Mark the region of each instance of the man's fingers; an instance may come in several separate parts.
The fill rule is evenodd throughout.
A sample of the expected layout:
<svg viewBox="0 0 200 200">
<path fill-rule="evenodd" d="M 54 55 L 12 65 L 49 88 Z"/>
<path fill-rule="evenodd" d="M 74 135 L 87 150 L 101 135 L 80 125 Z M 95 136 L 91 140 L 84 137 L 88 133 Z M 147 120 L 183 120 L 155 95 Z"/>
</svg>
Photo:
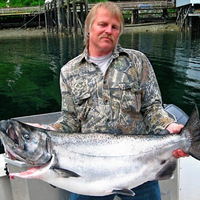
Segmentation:
<svg viewBox="0 0 200 200">
<path fill-rule="evenodd" d="M 174 157 L 178 159 L 179 158 L 183 157 L 187 157 L 190 155 L 186 153 L 180 149 L 176 149 L 178 150 L 173 151 L 173 153 L 172 153 Z"/>
</svg>

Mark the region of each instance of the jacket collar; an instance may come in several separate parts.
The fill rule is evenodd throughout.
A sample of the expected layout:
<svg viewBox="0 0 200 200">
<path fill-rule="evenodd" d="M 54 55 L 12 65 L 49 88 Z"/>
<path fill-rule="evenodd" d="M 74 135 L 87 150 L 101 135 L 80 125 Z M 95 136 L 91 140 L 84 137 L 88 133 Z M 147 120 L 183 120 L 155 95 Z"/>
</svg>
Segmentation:
<svg viewBox="0 0 200 200">
<path fill-rule="evenodd" d="M 127 54 L 129 57 L 129 54 L 127 50 L 123 48 L 118 44 L 114 49 L 113 53 L 112 54 L 113 59 L 117 59 L 115 58 L 119 57 L 120 54 Z M 90 62 L 89 59 L 88 46 L 86 47 L 85 48 L 83 52 L 80 56 L 78 62 L 83 62 L 87 61 L 85 62 Z"/>
</svg>

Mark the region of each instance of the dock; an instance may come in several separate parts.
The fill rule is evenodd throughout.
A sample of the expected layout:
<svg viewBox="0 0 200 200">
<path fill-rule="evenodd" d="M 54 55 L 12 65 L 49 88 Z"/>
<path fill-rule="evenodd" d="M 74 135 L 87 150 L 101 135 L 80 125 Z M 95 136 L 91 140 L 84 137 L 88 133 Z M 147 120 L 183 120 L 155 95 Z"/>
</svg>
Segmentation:
<svg viewBox="0 0 200 200">
<path fill-rule="evenodd" d="M 86 0 L 64 0 L 53 0 L 41 6 L 28 8 L 4 8 L 0 9 L 0 28 L 7 27 L 5 21 L 10 15 L 14 16 L 19 19 L 23 18 L 21 23 L 21 27 L 29 27 L 30 23 L 28 21 L 40 23 L 40 25 L 45 26 L 48 33 L 65 34 L 71 35 L 71 34 L 79 32 L 83 33 L 84 23 L 87 14 L 94 5 Z M 175 0 L 165 0 L 161 1 L 157 0 L 133 0 L 129 1 L 117 1 L 116 4 L 120 7 L 125 18 L 125 24 L 136 24 L 146 22 L 159 21 L 163 21 L 169 18 L 169 10 L 174 8 L 173 14 L 176 18 L 175 4 Z"/>
<path fill-rule="evenodd" d="M 71 1 L 67 0 L 64 2 L 61 0 L 56 0 L 49 3 L 45 4 L 45 11 L 46 27 L 48 32 L 66 33 L 68 34 L 77 33 L 78 27 L 83 33 L 84 22 L 85 18 L 89 10 L 96 4 L 92 3 L 87 3 L 87 0 L 81 0 L 77 1 L 75 0 Z M 155 0 L 154 1 L 150 0 L 140 0 L 142 1 L 135 0 L 130 1 L 117 1 L 115 2 L 121 9 L 124 16 L 128 15 L 129 21 L 124 22 L 131 24 L 136 24 L 143 20 L 147 21 L 160 20 L 164 21 L 168 16 L 168 10 L 175 8 L 175 0 L 167 0 L 163 1 Z"/>
<path fill-rule="evenodd" d="M 176 22 L 182 31 L 183 30 L 187 30 L 191 32 L 200 32 L 200 1 L 198 0 L 189 0 L 181 1 L 183 0 L 178 0 L 176 1 L 177 17 Z"/>
<path fill-rule="evenodd" d="M 86 0 L 52 0 L 42 6 L 31 7 L 15 8 L 0 8 L 0 29 L 5 28 L 17 27 L 24 28 L 38 26 L 38 27 L 45 26 L 48 33 L 53 33 L 67 35 L 71 35 L 75 33 L 79 33 L 83 34 L 84 24 L 85 19 L 90 9 L 96 4 L 90 3 Z M 193 31 L 200 31 L 200 2 L 197 0 L 184 0 L 186 1 L 178 0 L 165 0 L 161 1 L 157 0 L 134 0 L 128 1 L 116 1 L 116 3 L 121 9 L 124 16 L 126 26 L 127 25 L 131 25 L 143 23 L 154 22 L 164 22 L 172 20 L 179 26 L 182 31 L 186 30 Z"/>
<path fill-rule="evenodd" d="M 0 29 L 7 28 L 14 28 L 18 27 L 19 28 L 23 28 L 39 26 L 45 26 L 44 21 L 44 11 L 43 7 L 39 6 L 36 6 L 32 7 L 26 7 L 8 8 L 0 8 Z"/>
</svg>

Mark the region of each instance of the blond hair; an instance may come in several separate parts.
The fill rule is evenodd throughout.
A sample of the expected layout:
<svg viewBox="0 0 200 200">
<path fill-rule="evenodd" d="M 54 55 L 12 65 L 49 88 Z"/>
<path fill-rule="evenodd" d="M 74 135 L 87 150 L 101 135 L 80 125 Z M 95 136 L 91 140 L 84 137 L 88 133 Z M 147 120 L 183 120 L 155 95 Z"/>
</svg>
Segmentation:
<svg viewBox="0 0 200 200">
<path fill-rule="evenodd" d="M 85 21 L 84 39 L 84 43 L 87 47 L 89 40 L 89 32 L 91 28 L 93 22 L 95 18 L 97 11 L 101 8 L 103 8 L 109 11 L 110 11 L 111 15 L 115 17 L 119 20 L 120 24 L 120 35 L 122 34 L 124 25 L 124 21 L 121 10 L 120 9 L 115 3 L 111 2 L 101 2 L 99 3 L 98 3 L 94 6 L 92 8 L 88 14 Z"/>
</svg>

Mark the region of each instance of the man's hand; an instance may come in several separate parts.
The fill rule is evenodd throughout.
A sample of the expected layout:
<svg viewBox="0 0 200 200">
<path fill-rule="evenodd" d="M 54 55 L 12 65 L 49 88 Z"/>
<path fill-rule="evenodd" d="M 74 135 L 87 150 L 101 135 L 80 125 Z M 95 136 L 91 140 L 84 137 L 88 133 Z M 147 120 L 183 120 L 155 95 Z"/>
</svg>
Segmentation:
<svg viewBox="0 0 200 200">
<path fill-rule="evenodd" d="M 179 133 L 184 126 L 182 124 L 172 123 L 165 128 L 171 133 Z M 173 151 L 173 153 L 172 153 L 174 157 L 178 159 L 179 158 L 183 157 L 187 157 L 190 155 L 186 153 L 180 149 L 176 149 L 178 150 Z"/>
<path fill-rule="evenodd" d="M 177 159 L 183 157 L 189 157 L 189 154 L 186 153 L 180 149 L 178 149 L 172 152 L 173 157 L 175 157 Z"/>
<path fill-rule="evenodd" d="M 172 123 L 170 124 L 165 128 L 171 133 L 179 133 L 184 126 L 181 124 L 176 123 Z"/>
</svg>

